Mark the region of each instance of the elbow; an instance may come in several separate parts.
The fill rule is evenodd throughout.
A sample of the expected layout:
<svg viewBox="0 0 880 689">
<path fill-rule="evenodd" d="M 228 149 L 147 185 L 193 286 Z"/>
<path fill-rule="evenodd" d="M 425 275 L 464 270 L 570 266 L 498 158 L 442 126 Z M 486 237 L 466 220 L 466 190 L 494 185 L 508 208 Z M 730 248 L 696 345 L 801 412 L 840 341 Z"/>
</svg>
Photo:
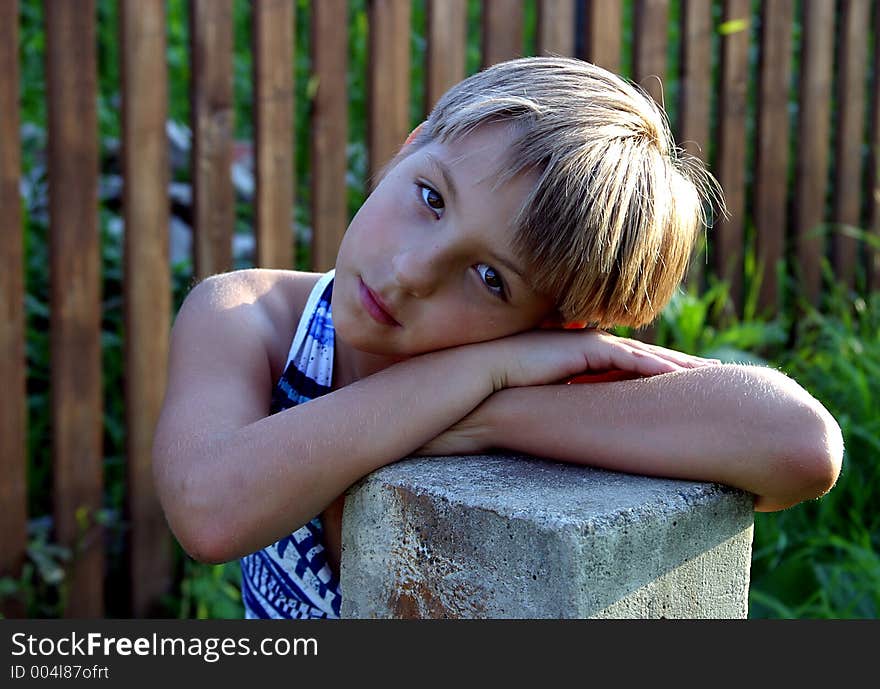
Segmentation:
<svg viewBox="0 0 880 689">
<path fill-rule="evenodd" d="M 228 550 L 228 539 L 219 538 L 217 534 L 217 523 L 216 514 L 206 500 L 199 497 L 200 493 L 196 482 L 188 478 L 163 469 L 174 464 L 165 461 L 155 450 L 153 456 L 153 476 L 158 498 L 168 526 L 174 537 L 186 555 L 197 562 L 208 564 L 219 564 L 235 558 Z"/>
<path fill-rule="evenodd" d="M 213 529 L 203 526 L 203 522 L 193 518 L 179 517 L 173 521 L 169 519 L 169 525 L 175 537 L 181 548 L 188 557 L 197 562 L 210 565 L 221 564 L 232 560 L 236 557 L 228 548 L 228 542 L 216 537 Z"/>
<path fill-rule="evenodd" d="M 181 548 L 188 557 L 197 562 L 205 564 L 221 564 L 235 559 L 239 556 L 229 548 L 229 540 L 216 537 L 216 529 L 204 526 L 200 520 L 185 516 L 179 516 L 173 519 L 168 515 L 168 524 L 174 536 Z"/>
<path fill-rule="evenodd" d="M 755 506 L 757 511 L 771 511 L 785 509 L 804 501 L 820 498 L 834 488 L 841 471 L 844 453 L 844 443 L 840 426 L 824 406 L 793 380 L 780 371 L 759 367 L 746 367 L 746 375 L 758 376 L 769 394 L 764 398 L 773 401 L 765 410 L 764 420 L 768 438 L 767 455 L 770 461 L 760 473 L 764 476 L 762 490 L 755 491 L 758 496 Z"/>
<path fill-rule="evenodd" d="M 844 452 L 844 443 L 840 427 L 828 411 L 820 404 L 814 400 L 803 409 L 794 423 L 790 442 L 780 449 L 774 471 L 778 484 L 767 493 L 773 493 L 775 497 L 759 497 L 756 502 L 756 511 L 774 511 L 788 508 L 805 501 L 821 498 L 833 488 L 841 472 Z"/>
<path fill-rule="evenodd" d="M 186 545 L 179 540 L 181 547 L 190 558 L 197 562 L 205 564 L 216 565 L 229 562 L 237 558 L 217 547 L 213 545 L 213 541 L 203 540 L 189 540 Z"/>
<path fill-rule="evenodd" d="M 190 559 L 203 564 L 220 564 L 230 560 L 217 544 L 208 534 L 193 528 L 191 524 L 186 525 L 178 523 L 173 523 L 169 519 L 169 525 L 174 536 L 183 551 Z"/>
<path fill-rule="evenodd" d="M 844 443 L 842 433 L 838 423 L 820 403 L 813 402 L 811 420 L 807 425 L 809 429 L 805 436 L 813 439 L 805 451 L 808 483 L 813 489 L 813 498 L 821 497 L 833 488 L 841 472 L 844 452 Z"/>
</svg>

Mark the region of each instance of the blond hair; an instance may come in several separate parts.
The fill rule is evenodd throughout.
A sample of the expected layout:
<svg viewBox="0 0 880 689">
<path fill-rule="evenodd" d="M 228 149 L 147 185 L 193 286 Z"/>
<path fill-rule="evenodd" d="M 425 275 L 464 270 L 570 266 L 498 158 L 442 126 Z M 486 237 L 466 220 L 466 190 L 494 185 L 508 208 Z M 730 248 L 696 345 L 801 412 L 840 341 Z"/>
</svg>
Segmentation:
<svg viewBox="0 0 880 689">
<path fill-rule="evenodd" d="M 589 321 L 602 328 L 617 325 L 639 327 L 651 322 L 667 303 L 685 275 L 700 229 L 708 226 L 712 205 L 725 212 L 719 186 L 699 161 L 675 147 L 665 115 L 650 96 L 635 85 L 599 67 L 580 60 L 558 57 L 527 57 L 499 63 L 460 82 L 444 94 L 411 141 L 389 166 L 431 141 L 447 142 L 460 139 L 484 123 L 510 122 L 514 138 L 507 164 L 495 182 L 500 185 L 523 171 L 536 171 L 540 177 L 515 218 L 515 249 L 529 264 L 532 287 L 538 292 L 556 297 L 558 314 L 566 321 Z"/>
</svg>

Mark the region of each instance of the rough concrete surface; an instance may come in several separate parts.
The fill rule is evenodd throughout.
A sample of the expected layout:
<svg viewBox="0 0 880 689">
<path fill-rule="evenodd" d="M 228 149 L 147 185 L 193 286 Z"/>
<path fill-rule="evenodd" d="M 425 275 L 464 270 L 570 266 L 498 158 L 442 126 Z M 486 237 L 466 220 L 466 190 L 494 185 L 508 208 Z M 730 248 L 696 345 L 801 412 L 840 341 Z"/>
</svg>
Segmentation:
<svg viewBox="0 0 880 689">
<path fill-rule="evenodd" d="M 717 484 L 643 477 L 513 455 L 438 458 L 410 458 L 376 471 L 350 488 L 345 504 L 341 572 L 343 618 L 746 618 L 753 520 L 751 495 Z"/>
</svg>

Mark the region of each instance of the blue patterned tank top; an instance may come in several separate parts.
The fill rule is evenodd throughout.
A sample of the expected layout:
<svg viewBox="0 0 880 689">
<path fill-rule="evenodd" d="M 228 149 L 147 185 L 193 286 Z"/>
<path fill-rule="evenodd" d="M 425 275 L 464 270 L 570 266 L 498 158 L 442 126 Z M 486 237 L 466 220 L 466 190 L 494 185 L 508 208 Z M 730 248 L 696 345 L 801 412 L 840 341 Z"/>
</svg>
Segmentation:
<svg viewBox="0 0 880 689">
<path fill-rule="evenodd" d="M 242 594 L 246 618 L 313 618 L 338 619 L 340 615 L 341 593 L 338 579 L 329 566 L 323 540 L 323 527 L 319 515 L 311 521 L 284 538 L 257 552 L 241 558 Z M 312 290 L 300 320 L 289 351 L 284 371 L 273 391 L 270 410 L 271 415 L 331 392 L 334 348 L 334 330 L 330 303 L 335 271 L 331 270 L 320 278 Z"/>
</svg>

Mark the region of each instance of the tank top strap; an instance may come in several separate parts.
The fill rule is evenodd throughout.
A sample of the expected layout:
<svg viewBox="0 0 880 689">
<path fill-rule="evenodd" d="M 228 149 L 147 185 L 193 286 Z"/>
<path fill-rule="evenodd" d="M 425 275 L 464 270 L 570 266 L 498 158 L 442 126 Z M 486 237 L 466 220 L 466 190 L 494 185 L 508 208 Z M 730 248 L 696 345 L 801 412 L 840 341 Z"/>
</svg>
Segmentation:
<svg viewBox="0 0 880 689">
<path fill-rule="evenodd" d="M 273 390 L 270 411 L 274 413 L 327 394 L 331 391 L 334 355 L 335 333 L 333 326 L 331 305 L 334 271 L 322 275 L 312 289 L 294 335 L 283 373 Z"/>
<path fill-rule="evenodd" d="M 312 289 L 309 296 L 290 347 L 285 368 L 296 358 L 300 351 L 306 338 L 313 326 L 319 305 L 324 302 L 329 310 L 330 293 L 325 295 L 329 287 L 332 294 L 332 284 L 335 274 L 335 268 L 321 276 Z"/>
</svg>

